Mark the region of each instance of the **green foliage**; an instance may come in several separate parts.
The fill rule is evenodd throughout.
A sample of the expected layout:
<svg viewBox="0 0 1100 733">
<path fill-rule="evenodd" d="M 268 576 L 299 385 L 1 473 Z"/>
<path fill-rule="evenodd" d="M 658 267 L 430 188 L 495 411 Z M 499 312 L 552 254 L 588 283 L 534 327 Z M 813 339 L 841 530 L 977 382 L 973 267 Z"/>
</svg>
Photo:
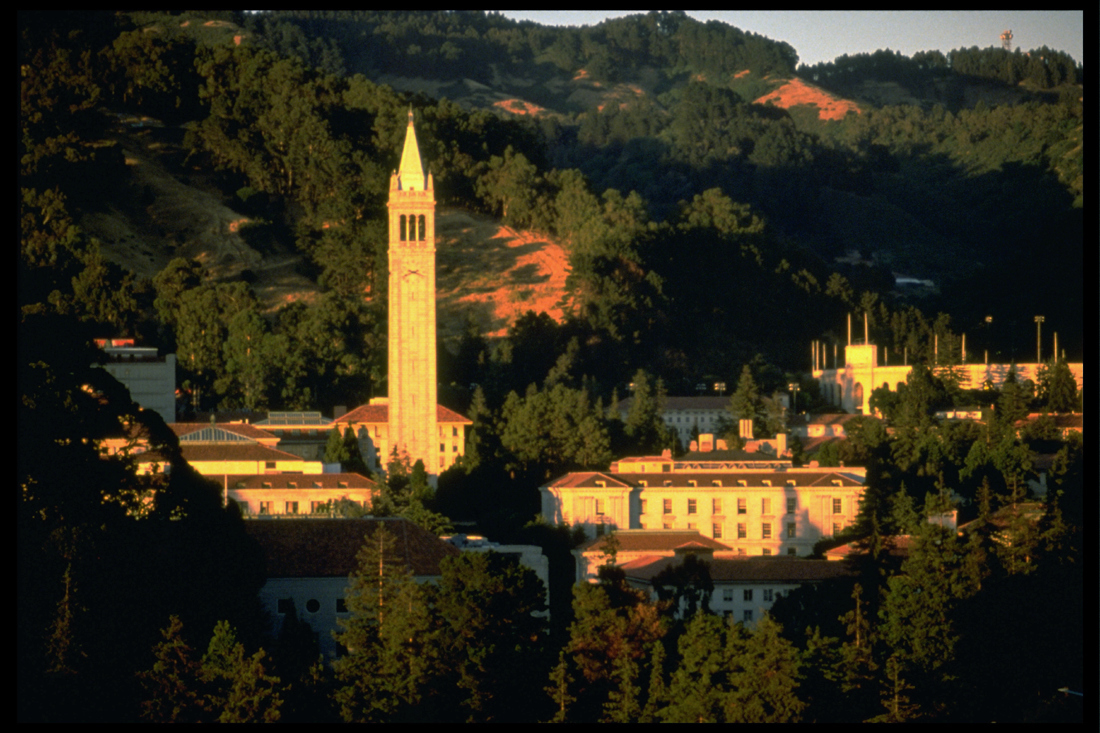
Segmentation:
<svg viewBox="0 0 1100 733">
<path fill-rule="evenodd" d="M 513 468 L 546 475 L 573 468 L 596 468 L 606 466 L 611 457 L 608 431 L 598 404 L 593 404 L 586 390 L 576 390 L 558 384 L 548 390 L 540 391 L 532 384 L 522 399 L 514 392 L 509 394 L 502 407 L 500 437 L 502 448 L 514 457 L 509 465 Z"/>
<path fill-rule="evenodd" d="M 541 666 L 543 646 L 546 640 L 544 586 L 532 570 L 518 564 L 514 559 L 494 552 L 468 553 L 442 560 L 436 608 L 442 620 L 440 639 L 441 669 L 446 670 L 441 688 L 453 692 L 459 699 L 457 714 L 468 722 L 508 722 L 529 719 L 529 703 L 549 669 L 549 665 L 532 675 L 531 665 L 533 661 Z"/>
<path fill-rule="evenodd" d="M 243 644 L 237 641 L 236 633 L 227 621 L 218 621 L 205 654 L 200 661 L 182 636 L 182 624 L 177 616 L 172 616 L 168 625 L 162 632 L 163 640 L 152 649 L 156 660 L 152 669 L 138 674 L 145 690 L 146 699 L 142 704 L 142 717 L 146 722 L 161 723 L 235 722 L 240 723 L 275 722 L 279 720 L 282 703 L 280 678 L 271 676 L 265 669 L 265 654 L 262 649 L 250 656 L 246 655 Z"/>
<path fill-rule="evenodd" d="M 417 716 L 417 708 L 426 692 L 426 685 L 435 673 L 435 652 L 431 641 L 432 623 L 426 590 L 414 580 L 405 559 L 397 555 L 395 537 L 383 526 L 365 537 L 365 543 L 357 555 L 357 571 L 350 576 L 346 599 L 349 617 L 339 619 L 341 630 L 333 635 L 347 652 L 334 663 L 338 686 L 334 696 L 344 722 L 390 722 Z"/>
</svg>

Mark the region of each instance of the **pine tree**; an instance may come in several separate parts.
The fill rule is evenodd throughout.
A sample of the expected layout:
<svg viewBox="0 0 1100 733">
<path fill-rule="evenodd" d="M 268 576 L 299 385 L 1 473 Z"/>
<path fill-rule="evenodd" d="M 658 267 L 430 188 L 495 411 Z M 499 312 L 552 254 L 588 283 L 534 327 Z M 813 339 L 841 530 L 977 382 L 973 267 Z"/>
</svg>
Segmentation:
<svg viewBox="0 0 1100 733">
<path fill-rule="evenodd" d="M 338 428 L 333 428 L 329 433 L 323 458 L 323 462 L 329 464 L 338 463 L 342 466 L 350 460 L 350 455 L 347 445 Z"/>
<path fill-rule="evenodd" d="M 727 722 L 750 722 L 755 723 L 798 722 L 806 705 L 796 693 L 802 677 L 798 652 L 791 643 L 781 636 L 781 626 L 766 613 L 746 640 L 732 647 L 733 654 L 729 663 L 729 693 L 725 700 Z"/>
<path fill-rule="evenodd" d="M 141 718 L 147 722 L 164 723 L 212 721 L 215 716 L 209 705 L 205 685 L 202 680 L 201 664 L 194 651 L 182 636 L 182 621 L 174 615 L 169 619 L 169 624 L 162 632 L 163 640 L 154 647 L 155 662 L 151 670 L 141 672 L 138 676 L 145 691 L 145 699 L 142 703 Z"/>
<path fill-rule="evenodd" d="M 275 722 L 280 719 L 282 702 L 280 689 L 281 679 L 267 674 L 265 653 L 262 649 L 250 656 L 246 655 L 243 644 L 237 642 L 235 630 L 224 620 L 218 622 L 205 655 L 202 660 L 202 676 L 210 690 L 209 704 L 217 714 L 216 722 L 225 723 L 242 723 Z"/>
<path fill-rule="evenodd" d="M 661 640 L 656 640 L 651 644 L 650 659 L 650 678 L 645 705 L 638 722 L 647 723 L 659 722 L 663 716 L 663 712 L 669 701 L 667 686 L 665 682 L 665 649 Z"/>
<path fill-rule="evenodd" d="M 348 652 L 333 663 L 338 685 L 334 697 L 344 722 L 388 722 L 417 716 L 416 707 L 422 700 L 426 683 L 433 673 L 435 663 L 429 642 L 432 626 L 425 591 L 413 578 L 404 558 L 397 554 L 397 540 L 386 527 L 379 527 L 365 537 L 365 542 L 357 556 L 357 569 L 350 577 L 345 599 L 350 616 L 339 620 L 342 629 L 333 635 Z"/>
<path fill-rule="evenodd" d="M 914 688 L 902 676 L 902 665 L 897 656 L 892 654 L 887 660 L 885 665 L 887 680 L 883 687 L 882 703 L 888 712 L 872 718 L 866 722 L 886 722 L 893 723 L 910 722 L 920 716 L 920 710 L 918 705 L 911 703 L 910 699 L 906 693 Z"/>
<path fill-rule="evenodd" d="M 576 699 L 570 692 L 570 688 L 575 680 L 569 671 L 569 662 L 564 648 L 559 653 L 558 663 L 553 668 L 550 678 L 550 685 L 544 688 L 547 695 L 552 699 L 555 710 L 554 715 L 549 722 L 558 723 L 569 722 L 569 709 Z"/>
<path fill-rule="evenodd" d="M 513 558 L 495 552 L 462 554 L 442 560 L 436 602 L 441 629 L 435 638 L 443 677 L 438 688 L 447 692 L 447 710 L 469 722 L 511 722 L 529 719 L 529 701 L 535 697 L 548 665 L 542 668 L 545 637 L 545 595 L 543 583 L 531 569 L 522 566 Z M 542 669 L 542 674 L 530 674 L 533 665 Z"/>
<path fill-rule="evenodd" d="M 362 453 L 359 446 L 359 441 L 352 427 L 348 425 L 345 430 L 342 438 L 342 442 L 347 458 L 340 461 L 343 471 L 357 473 L 364 476 L 370 476 L 372 475 L 363 459 Z"/>
<path fill-rule="evenodd" d="M 689 622 L 678 643 L 680 661 L 673 673 L 669 687 L 670 701 L 663 714 L 664 722 L 685 723 L 723 722 L 727 713 L 726 706 L 729 689 L 727 683 L 728 658 L 726 625 L 723 619 L 709 613 L 697 613 Z"/>
<path fill-rule="evenodd" d="M 615 661 L 613 676 L 618 685 L 611 690 L 608 700 L 604 705 L 604 722 L 623 723 L 631 723 L 638 722 L 641 712 L 641 705 L 639 699 L 641 688 L 637 683 L 639 673 L 637 661 L 630 655 L 622 655 Z"/>
</svg>

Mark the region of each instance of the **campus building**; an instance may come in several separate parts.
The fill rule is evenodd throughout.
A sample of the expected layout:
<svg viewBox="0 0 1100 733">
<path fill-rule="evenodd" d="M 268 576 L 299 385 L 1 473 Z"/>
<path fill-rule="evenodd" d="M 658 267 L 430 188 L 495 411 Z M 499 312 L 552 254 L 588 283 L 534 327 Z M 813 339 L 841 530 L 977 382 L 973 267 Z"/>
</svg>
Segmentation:
<svg viewBox="0 0 1100 733">
<path fill-rule="evenodd" d="M 817 541 L 838 534 L 855 521 L 865 482 L 865 468 L 794 468 L 791 460 L 738 451 L 711 450 L 673 459 L 668 452 L 661 456 L 625 458 L 612 464 L 608 471 L 571 472 L 540 487 L 543 519 L 552 524 L 582 525 L 590 538 L 615 530 L 666 529 L 692 530 L 729 546 L 736 555 L 810 555 Z M 713 442 L 701 436 L 701 446 L 711 446 Z"/>
<path fill-rule="evenodd" d="M 828 369 L 814 369 L 813 376 L 820 384 L 822 396 L 833 405 L 847 412 L 857 414 L 870 414 L 869 400 L 873 390 L 884 386 L 894 392 L 907 381 L 912 366 L 904 364 L 887 365 L 881 357 L 877 345 L 869 343 L 847 345 L 844 349 L 844 365 Z M 996 389 L 1000 389 L 1011 368 L 1015 365 L 1017 380 L 1037 380 L 1041 363 L 1006 364 L 966 363 L 964 353 L 963 364 L 953 367 L 961 376 L 962 389 L 979 389 L 987 384 Z M 1083 390 L 1083 363 L 1068 363 L 1079 390 Z"/>
</svg>

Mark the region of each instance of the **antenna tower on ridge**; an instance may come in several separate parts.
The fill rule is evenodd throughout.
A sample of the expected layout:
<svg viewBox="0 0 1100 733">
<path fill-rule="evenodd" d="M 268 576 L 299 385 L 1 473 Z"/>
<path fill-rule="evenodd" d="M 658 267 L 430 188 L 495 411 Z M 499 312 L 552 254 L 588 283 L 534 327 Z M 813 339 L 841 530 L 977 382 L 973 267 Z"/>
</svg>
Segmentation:
<svg viewBox="0 0 1100 733">
<path fill-rule="evenodd" d="M 1012 44 L 1013 34 L 1011 30 L 1006 30 L 1002 32 L 1001 37 L 1002 46 L 1005 50 L 1011 52 L 1012 48 Z"/>
</svg>

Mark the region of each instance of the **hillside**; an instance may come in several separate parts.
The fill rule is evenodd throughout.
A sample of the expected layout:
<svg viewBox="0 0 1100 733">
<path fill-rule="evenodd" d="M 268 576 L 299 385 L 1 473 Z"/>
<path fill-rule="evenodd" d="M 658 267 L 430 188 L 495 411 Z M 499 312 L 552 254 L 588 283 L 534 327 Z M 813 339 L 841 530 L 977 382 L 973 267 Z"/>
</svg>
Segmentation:
<svg viewBox="0 0 1100 733">
<path fill-rule="evenodd" d="M 156 118 L 110 115 L 116 121 L 109 139 L 117 144 L 131 173 L 134 201 L 115 201 L 108 210 L 85 214 L 80 224 L 87 234 L 100 240 L 107 258 L 144 278 L 152 278 L 174 258 L 198 259 L 212 280 L 233 280 L 247 277 L 265 309 L 271 311 L 296 300 L 313 301 L 320 290 L 316 282 L 298 272 L 303 257 L 286 244 L 266 241 L 267 246 L 249 244 L 247 233 L 251 220 L 207 182 L 209 173 L 180 165 L 179 130 L 168 129 Z M 437 279 L 440 329 L 444 343 L 461 335 L 471 317 L 485 335 L 503 336 L 510 324 L 527 310 L 546 312 L 560 322 L 562 315 L 561 301 L 568 264 L 562 246 L 542 236 L 505 227 L 497 219 L 456 208 L 440 208 L 437 217 Z"/>
</svg>

